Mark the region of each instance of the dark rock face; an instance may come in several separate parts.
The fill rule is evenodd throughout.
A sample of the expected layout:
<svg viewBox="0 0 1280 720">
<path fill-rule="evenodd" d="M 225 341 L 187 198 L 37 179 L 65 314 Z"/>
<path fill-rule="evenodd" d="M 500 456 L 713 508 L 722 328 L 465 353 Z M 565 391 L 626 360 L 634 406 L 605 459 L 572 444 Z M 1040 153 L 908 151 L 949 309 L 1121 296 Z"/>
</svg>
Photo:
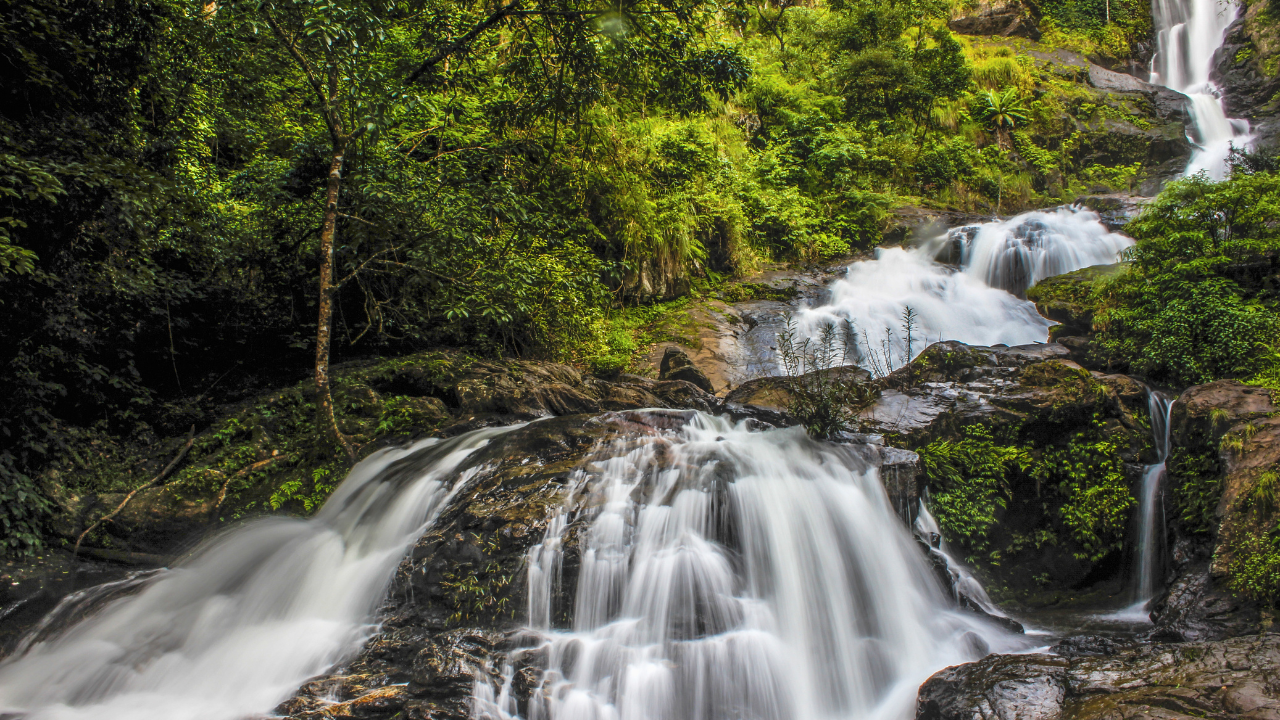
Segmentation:
<svg viewBox="0 0 1280 720">
<path fill-rule="evenodd" d="M 948 23 L 948 27 L 955 32 L 968 35 L 1003 36 L 1018 36 L 1038 40 L 1041 35 L 1038 25 L 1040 13 L 1036 5 L 1015 0 L 981 0 L 975 7 L 967 8 L 963 14 L 952 18 Z"/>
<path fill-rule="evenodd" d="M 1208 562 L 1199 562 L 1182 569 L 1174 581 L 1152 607 L 1151 617 L 1156 626 L 1152 634 L 1153 639 L 1166 642 L 1217 640 L 1261 632 L 1261 616 L 1257 606 L 1219 587 L 1210 575 Z"/>
<path fill-rule="evenodd" d="M 686 353 L 673 345 L 665 350 L 660 367 L 660 380 L 668 380 L 685 381 L 708 393 L 715 392 L 712 384 L 705 374 L 693 364 Z"/>
<path fill-rule="evenodd" d="M 1249 119 L 1257 148 L 1273 148 L 1280 146 L 1280 75 L 1267 65 L 1280 53 L 1280 32 L 1267 14 L 1265 2 L 1250 2 L 1245 4 L 1242 15 L 1228 29 L 1223 44 L 1214 55 L 1211 78 L 1222 90 L 1222 97 L 1227 116 Z"/>
<path fill-rule="evenodd" d="M 1259 632 L 1265 622 L 1258 605 L 1229 591 L 1232 567 L 1237 552 L 1236 537 L 1256 530 L 1254 525 L 1262 520 L 1249 509 L 1247 499 L 1260 474 L 1280 462 L 1280 419 L 1270 391 L 1228 379 L 1186 389 L 1171 410 L 1171 436 L 1174 447 L 1200 449 L 1216 456 L 1223 475 L 1220 479 L 1221 497 L 1215 512 L 1213 533 L 1180 536 L 1173 549 L 1173 577 L 1166 591 L 1153 606 L 1151 616 L 1156 625 L 1153 637 L 1168 641 L 1217 639 Z M 1173 482 L 1184 482 L 1174 474 Z"/>
<path fill-rule="evenodd" d="M 978 662 L 945 669 L 926 681 L 919 690 L 916 720 L 1095 720 L 1127 718 L 1173 719 L 1242 717 L 1257 720 L 1280 718 L 1280 636 L 1266 635 L 1180 645 L 1148 645 L 1110 655 L 1079 655 L 1068 657 L 1043 654 L 990 656 Z"/>
</svg>

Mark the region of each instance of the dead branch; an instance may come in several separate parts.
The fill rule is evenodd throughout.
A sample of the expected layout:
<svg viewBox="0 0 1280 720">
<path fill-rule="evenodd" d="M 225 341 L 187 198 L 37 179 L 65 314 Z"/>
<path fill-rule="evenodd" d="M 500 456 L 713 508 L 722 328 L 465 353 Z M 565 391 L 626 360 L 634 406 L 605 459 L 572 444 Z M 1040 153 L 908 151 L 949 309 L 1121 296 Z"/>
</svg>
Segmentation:
<svg viewBox="0 0 1280 720">
<path fill-rule="evenodd" d="M 220 508 L 225 499 L 231 481 L 236 478 L 261 469 L 277 461 L 289 457 L 286 455 L 273 455 L 272 457 L 249 465 L 227 477 L 222 486 L 213 507 L 210 512 L 211 516 L 215 515 Z"/>
<path fill-rule="evenodd" d="M 156 476 L 133 490 L 124 499 L 113 511 L 100 518 L 82 532 L 77 538 L 73 551 L 73 556 L 78 554 L 81 543 L 88 534 L 103 523 L 110 520 L 120 513 L 139 491 L 158 485 L 171 473 L 186 455 L 194 443 L 194 434 L 195 426 L 192 424 L 185 443 L 179 452 L 167 466 Z"/>
</svg>

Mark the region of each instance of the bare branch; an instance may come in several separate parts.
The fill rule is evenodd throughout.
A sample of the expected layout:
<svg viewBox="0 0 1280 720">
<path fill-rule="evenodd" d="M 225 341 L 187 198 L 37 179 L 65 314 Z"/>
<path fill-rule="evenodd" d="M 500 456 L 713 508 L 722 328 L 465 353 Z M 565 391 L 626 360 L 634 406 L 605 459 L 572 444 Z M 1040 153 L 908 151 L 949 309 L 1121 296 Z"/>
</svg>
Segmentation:
<svg viewBox="0 0 1280 720">
<path fill-rule="evenodd" d="M 195 425 L 190 428 L 187 440 L 179 452 L 167 466 L 155 477 L 134 489 L 124 499 L 113 511 L 100 518 L 83 531 L 77 538 L 73 551 L 73 556 L 78 554 L 81 543 L 88 534 L 103 523 L 110 520 L 120 513 L 136 494 L 144 489 L 160 484 L 165 477 L 179 464 L 193 445 Z"/>
</svg>

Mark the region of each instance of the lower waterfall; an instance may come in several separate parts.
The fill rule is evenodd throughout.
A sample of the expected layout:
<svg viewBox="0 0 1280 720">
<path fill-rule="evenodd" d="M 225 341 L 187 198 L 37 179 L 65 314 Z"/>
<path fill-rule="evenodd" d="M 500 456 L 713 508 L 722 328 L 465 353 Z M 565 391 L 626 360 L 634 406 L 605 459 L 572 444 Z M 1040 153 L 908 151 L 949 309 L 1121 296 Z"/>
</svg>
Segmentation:
<svg viewBox="0 0 1280 720">
<path fill-rule="evenodd" d="M 454 471 L 466 457 L 509 428 L 480 430 L 446 441 L 428 440 L 406 449 L 380 451 L 356 466 L 313 520 L 275 519 L 256 520 L 214 539 L 178 567 L 132 581 L 134 593 L 113 599 L 78 623 L 62 628 L 48 627 L 0 666 L 0 716 L 40 720 L 233 720 L 266 715 L 307 680 L 353 655 L 376 629 L 374 615 L 404 554 L 468 476 Z"/>
<path fill-rule="evenodd" d="M 760 431 L 706 414 L 670 413 L 668 426 L 603 445 L 576 471 L 546 533 L 528 555 L 529 624 L 501 674 L 502 683 L 476 682 L 473 717 L 488 719 L 522 717 L 531 720 L 768 720 L 911 717 L 918 685 L 934 671 L 993 651 L 1022 648 L 1022 640 L 971 614 L 955 610 L 925 560 L 925 552 L 893 510 L 869 456 L 876 447 L 813 442 L 800 428 Z M 515 697 L 512 677 L 531 666 L 539 679 L 527 698 Z"/>
</svg>

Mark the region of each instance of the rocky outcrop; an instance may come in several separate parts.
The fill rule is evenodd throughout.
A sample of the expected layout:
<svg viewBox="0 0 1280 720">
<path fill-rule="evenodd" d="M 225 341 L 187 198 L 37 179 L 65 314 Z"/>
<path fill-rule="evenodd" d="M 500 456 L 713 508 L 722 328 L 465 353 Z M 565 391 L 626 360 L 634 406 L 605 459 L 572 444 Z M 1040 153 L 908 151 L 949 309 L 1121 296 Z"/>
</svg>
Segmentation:
<svg viewBox="0 0 1280 720">
<path fill-rule="evenodd" d="M 688 382 L 706 392 L 713 393 L 714 389 L 711 382 L 703 371 L 696 367 L 685 352 L 677 347 L 671 346 L 664 351 L 660 367 L 660 380 L 676 380 Z"/>
<path fill-rule="evenodd" d="M 1025 3 L 1020 0 L 980 0 L 976 5 L 966 6 L 957 12 L 948 23 L 948 27 L 955 32 L 968 35 L 993 36 L 1016 36 L 1039 40 L 1041 33 L 1038 26 L 1041 14 L 1037 6 L 1031 3 Z"/>
<path fill-rule="evenodd" d="M 1156 117 L 1162 120 L 1170 120 L 1185 122 L 1189 121 L 1188 108 L 1189 98 L 1185 95 L 1166 87 L 1154 85 L 1140 80 L 1132 75 L 1112 71 L 1097 65 L 1091 64 L 1088 69 L 1088 80 L 1090 85 L 1101 90 L 1129 93 L 1141 93 L 1149 100 Z"/>
<path fill-rule="evenodd" d="M 1170 463 L 1172 493 L 1186 497 L 1194 493 L 1183 486 L 1216 488 L 1218 498 L 1207 529 L 1177 526 L 1179 535 L 1172 554 L 1173 568 L 1168 588 L 1153 605 L 1154 637 L 1168 641 L 1217 639 L 1259 632 L 1266 622 L 1259 604 L 1231 590 L 1248 559 L 1259 551 L 1253 538 L 1267 533 L 1274 521 L 1275 509 L 1258 506 L 1253 500 L 1254 491 L 1267 475 L 1280 466 L 1280 410 L 1270 389 L 1246 386 L 1234 380 L 1224 380 L 1186 389 L 1171 409 L 1171 438 L 1173 446 L 1203 457 L 1215 458 L 1216 476 L 1202 478 L 1178 462 Z"/>
<path fill-rule="evenodd" d="M 1243 118 L 1250 121 L 1256 147 L 1274 149 L 1280 146 L 1280 39 L 1280 31 L 1274 19 L 1275 10 L 1267 11 L 1267 0 L 1252 0 L 1243 4 L 1241 15 L 1228 29 L 1223 43 L 1214 55 L 1211 78 L 1221 89 L 1224 108 L 1228 117 Z"/>
<path fill-rule="evenodd" d="M 1081 653 L 1013 655 L 993 655 L 977 662 L 948 668 L 932 676 L 919 689 L 916 720 L 1099 720 L 1117 718 L 1246 718 L 1250 720 L 1273 720 L 1280 717 L 1280 636 L 1266 635 L 1221 641 L 1178 645 L 1147 645 L 1113 654 L 1086 655 Z"/>
<path fill-rule="evenodd" d="M 896 436 L 910 446 L 921 445 L 936 437 L 958 436 L 960 428 L 972 424 L 1026 423 L 1077 424 L 1103 408 L 1118 420 L 1124 419 L 1134 398 L 1129 379 L 1095 377 L 1070 359 L 1071 351 L 1063 345 L 1053 343 L 1011 347 L 983 347 L 948 341 L 929 346 L 911 365 L 898 370 L 880 382 L 884 388 L 879 399 L 861 415 L 861 431 Z"/>
</svg>

